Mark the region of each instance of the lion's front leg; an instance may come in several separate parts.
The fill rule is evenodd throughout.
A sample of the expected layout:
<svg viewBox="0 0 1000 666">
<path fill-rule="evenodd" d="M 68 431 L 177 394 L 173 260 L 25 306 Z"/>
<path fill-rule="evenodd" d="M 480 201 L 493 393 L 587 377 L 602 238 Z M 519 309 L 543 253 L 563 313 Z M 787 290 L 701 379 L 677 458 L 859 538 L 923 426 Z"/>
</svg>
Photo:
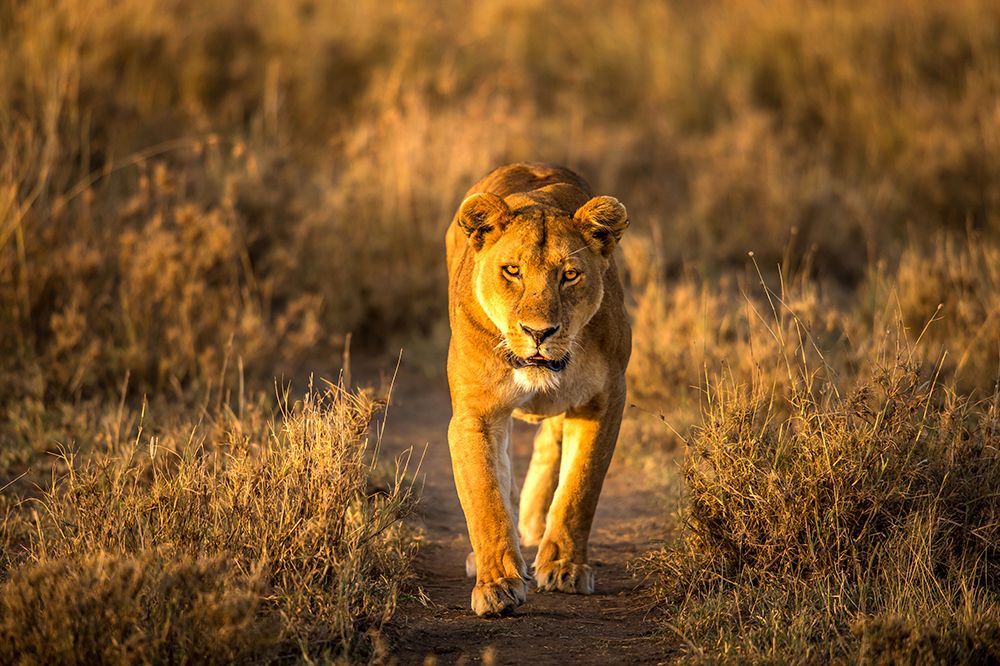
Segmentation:
<svg viewBox="0 0 1000 666">
<path fill-rule="evenodd" d="M 506 450 L 507 419 L 500 423 L 491 423 L 476 415 L 455 415 L 449 424 L 449 444 L 457 489 L 466 520 L 475 557 L 476 583 L 472 593 L 472 608 L 479 615 L 499 615 L 512 610 L 526 600 L 526 569 L 518 544 L 511 495 L 512 484 Z"/>
<path fill-rule="evenodd" d="M 534 566 L 538 590 L 588 594 L 594 591 L 593 573 L 587 559 L 587 547 L 593 519 L 603 483 L 616 443 L 625 402 L 625 389 L 623 380 L 613 390 L 600 396 L 584 407 L 567 412 L 563 422 L 563 454 L 559 483 L 547 517 L 545 533 L 540 543 Z"/>
</svg>

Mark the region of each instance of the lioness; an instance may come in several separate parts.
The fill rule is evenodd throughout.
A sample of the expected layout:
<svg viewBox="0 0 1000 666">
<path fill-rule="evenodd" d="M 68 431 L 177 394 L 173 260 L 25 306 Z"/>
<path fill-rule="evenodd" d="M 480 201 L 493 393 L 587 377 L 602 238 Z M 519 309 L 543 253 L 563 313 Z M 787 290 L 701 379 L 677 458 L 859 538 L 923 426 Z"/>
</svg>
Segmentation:
<svg viewBox="0 0 1000 666">
<path fill-rule="evenodd" d="M 478 616 L 507 613 L 525 601 L 527 573 L 517 537 L 526 545 L 539 545 L 533 572 L 538 590 L 588 594 L 594 591 L 593 573 L 587 562 L 588 539 L 603 481 L 615 447 L 625 400 L 625 371 L 631 348 L 631 333 L 624 309 L 622 290 L 612 253 L 628 224 L 626 208 L 611 196 L 594 196 L 584 179 L 566 168 L 542 164 L 518 163 L 496 169 L 469 190 L 446 234 L 451 335 L 447 368 L 453 409 L 448 436 L 456 484 L 473 547 L 466 567 L 477 578 L 470 603 Z M 520 521 L 517 517 L 518 491 L 512 475 L 509 440 L 513 416 L 540 424 L 520 501 Z"/>
</svg>

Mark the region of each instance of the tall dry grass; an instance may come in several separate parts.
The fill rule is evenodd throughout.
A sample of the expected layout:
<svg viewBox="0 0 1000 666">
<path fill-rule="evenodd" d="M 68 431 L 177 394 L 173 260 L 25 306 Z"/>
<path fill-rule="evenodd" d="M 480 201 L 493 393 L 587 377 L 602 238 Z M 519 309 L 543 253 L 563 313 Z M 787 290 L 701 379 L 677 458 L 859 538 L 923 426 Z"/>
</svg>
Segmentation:
<svg viewBox="0 0 1000 666">
<path fill-rule="evenodd" d="M 788 392 L 799 382 L 813 381 L 809 373 L 825 372 L 833 383 L 849 387 L 873 380 L 875 369 L 904 361 L 927 379 L 933 377 L 974 401 L 989 398 L 1000 388 L 1000 291 L 995 270 L 1000 263 L 996 239 L 940 234 L 933 249 L 912 241 L 902 248 L 900 259 L 891 269 L 885 261 L 870 266 L 857 289 L 811 277 L 807 269 L 791 273 L 778 266 L 774 283 L 753 256 L 748 258 L 745 272 L 712 281 L 690 274 L 673 281 L 663 279 L 656 260 L 640 245 L 626 246 L 625 260 L 633 279 L 633 358 L 628 374 L 633 411 L 625 432 L 642 443 L 639 450 L 651 448 L 651 437 L 667 448 L 681 444 L 692 426 L 702 423 L 714 384 L 723 380 L 743 384 L 766 384 L 778 393 Z M 665 437 L 661 421 L 666 421 L 670 431 Z"/>
<path fill-rule="evenodd" d="M 225 409 L 211 414 L 208 425 L 195 422 L 146 423 L 142 417 L 114 448 L 84 457 L 64 451 L 65 470 L 39 497 L 7 516 L 0 533 L 5 544 L 4 581 L 0 586 L 0 659 L 6 663 L 238 662 L 283 660 L 368 661 L 385 649 L 379 634 L 410 578 L 409 563 L 414 551 L 414 533 L 403 525 L 415 498 L 401 471 L 387 475 L 374 469 L 367 435 L 379 405 L 368 396 L 335 387 L 308 393 L 300 403 L 280 402 L 274 415 L 248 404 L 242 417 Z"/>
<path fill-rule="evenodd" d="M 684 659 L 701 662 L 882 663 L 990 663 L 1000 657 L 1000 572 L 996 568 L 1000 506 L 1000 386 L 996 381 L 998 331 L 988 327 L 996 292 L 988 271 L 969 270 L 995 251 L 995 245 L 944 243 L 921 262 L 910 247 L 891 279 L 875 270 L 868 281 L 877 285 L 874 304 L 819 297 L 810 281 L 773 287 L 755 270 L 758 284 L 742 294 L 743 315 L 721 294 L 706 288 L 673 290 L 669 317 L 655 283 L 640 297 L 637 323 L 662 321 L 668 336 L 686 334 L 711 353 L 674 344 L 636 350 L 644 354 L 632 371 L 634 394 L 651 399 L 635 387 L 657 386 L 657 372 L 674 384 L 688 380 L 695 405 L 665 403 L 661 415 L 684 448 L 679 460 L 684 480 L 676 537 L 646 557 L 644 568 L 654 581 L 654 596 L 664 633 L 683 645 Z M 963 360 L 980 353 L 979 364 L 968 366 Z M 929 279 L 909 279 L 914 269 Z"/>
<path fill-rule="evenodd" d="M 876 259 L 894 262 L 908 237 L 918 242 L 934 228 L 997 233 L 998 19 L 989 2 L 763 3 L 666 4 L 641 0 L 598 7 L 513 0 L 476 4 L 333 5 L 163 1 L 85 4 L 69 0 L 32 0 L 7 7 L 1 23 L 0 273 L 5 379 L 19 394 L 76 397 L 118 385 L 127 370 L 135 386 L 186 388 L 216 378 L 230 341 L 252 371 L 270 364 L 292 373 L 320 350 L 336 353 L 348 331 L 370 348 L 427 335 L 442 316 L 444 295 L 440 236 L 466 186 L 495 164 L 519 158 L 566 162 L 629 204 L 636 234 L 657 247 L 667 276 L 688 270 L 710 277 L 740 265 L 751 248 L 764 266 L 809 267 L 811 273 L 854 286 Z"/>
<path fill-rule="evenodd" d="M 687 657 L 707 661 L 739 661 L 909 663 L 988 663 L 1000 657 L 997 569 L 1000 466 L 997 401 L 976 405 L 939 385 L 926 382 L 904 365 L 895 365 L 843 396 L 798 390 L 776 400 L 791 402 L 788 416 L 774 413 L 775 396 L 765 386 L 743 387 L 730 384 L 715 390 L 708 420 L 694 436 L 683 466 L 687 486 L 680 539 L 647 558 L 647 570 L 653 572 L 667 630 L 685 643 Z"/>
</svg>

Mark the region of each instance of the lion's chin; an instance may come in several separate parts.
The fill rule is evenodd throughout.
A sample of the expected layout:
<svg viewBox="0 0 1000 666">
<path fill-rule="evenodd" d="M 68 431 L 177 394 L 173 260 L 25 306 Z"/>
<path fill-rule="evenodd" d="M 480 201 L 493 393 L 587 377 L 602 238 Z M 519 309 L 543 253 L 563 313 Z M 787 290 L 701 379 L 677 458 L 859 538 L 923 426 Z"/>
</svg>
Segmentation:
<svg viewBox="0 0 1000 666">
<path fill-rule="evenodd" d="M 544 367 L 528 365 L 513 370 L 513 378 L 518 387 L 525 391 L 532 392 L 550 392 L 556 390 L 560 383 L 560 376 L 557 372 Z"/>
</svg>

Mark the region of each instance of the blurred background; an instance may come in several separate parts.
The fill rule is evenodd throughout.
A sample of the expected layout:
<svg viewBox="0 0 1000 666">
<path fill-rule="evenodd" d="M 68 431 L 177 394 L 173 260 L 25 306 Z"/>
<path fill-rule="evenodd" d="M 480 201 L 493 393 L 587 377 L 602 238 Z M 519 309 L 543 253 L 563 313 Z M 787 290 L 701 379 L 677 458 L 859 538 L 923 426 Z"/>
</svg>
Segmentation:
<svg viewBox="0 0 1000 666">
<path fill-rule="evenodd" d="M 765 275 L 806 276 L 827 299 L 863 309 L 858 325 L 886 302 L 875 295 L 888 280 L 906 323 L 919 330 L 945 300 L 947 321 L 930 333 L 962 335 L 970 385 L 987 385 L 998 367 L 996 300 L 1000 191 L 1000 7 L 986 0 L 841 2 L 669 2 L 634 0 L 604 4 L 529 1 L 368 3 L 18 0 L 0 7 L 0 366 L 3 400 L 77 400 L 119 390 L 126 373 L 132 389 L 181 396 L 218 379 L 227 355 L 264 383 L 337 355 L 351 332 L 355 353 L 408 349 L 434 366 L 447 339 L 442 235 L 466 187 L 496 165 L 519 159 L 564 163 L 627 204 L 633 221 L 624 250 L 630 293 L 639 316 L 663 308 L 662 335 L 693 336 L 675 318 L 698 319 L 705 307 L 676 300 L 716 298 L 746 282 L 751 250 Z M 986 280 L 993 290 L 959 306 L 951 298 Z"/>
</svg>

